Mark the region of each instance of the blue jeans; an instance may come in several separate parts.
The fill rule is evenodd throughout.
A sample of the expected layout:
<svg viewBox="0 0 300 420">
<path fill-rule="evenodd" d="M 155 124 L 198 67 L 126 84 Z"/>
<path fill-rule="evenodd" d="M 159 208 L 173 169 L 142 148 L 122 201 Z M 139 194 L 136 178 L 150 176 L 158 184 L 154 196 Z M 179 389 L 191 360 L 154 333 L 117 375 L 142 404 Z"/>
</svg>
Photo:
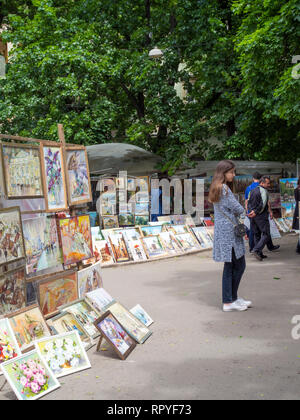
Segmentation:
<svg viewBox="0 0 300 420">
<path fill-rule="evenodd" d="M 225 262 L 224 267 L 222 283 L 223 301 L 224 304 L 228 304 L 233 302 L 238 299 L 238 289 L 243 275 L 246 268 L 246 263 L 245 256 L 237 260 L 234 249 L 232 249 L 232 262 Z"/>
</svg>

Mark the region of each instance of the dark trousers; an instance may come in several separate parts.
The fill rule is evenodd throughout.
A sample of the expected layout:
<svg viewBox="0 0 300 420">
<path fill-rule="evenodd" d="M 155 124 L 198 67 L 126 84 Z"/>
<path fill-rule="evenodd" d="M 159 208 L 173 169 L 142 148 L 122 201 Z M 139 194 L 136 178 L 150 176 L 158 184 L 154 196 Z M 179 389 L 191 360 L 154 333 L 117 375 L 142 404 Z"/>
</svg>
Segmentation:
<svg viewBox="0 0 300 420">
<path fill-rule="evenodd" d="M 296 248 L 297 253 L 299 253 L 300 255 L 300 238 L 297 244 L 297 250 Z"/>
<path fill-rule="evenodd" d="M 253 230 L 250 226 L 250 230 L 248 230 L 247 234 L 249 241 L 249 251 L 252 252 L 255 246 L 255 239 L 253 231 Z M 274 247 L 274 245 L 272 240 L 271 233 L 270 236 L 266 245 L 268 249 L 268 250 L 272 250 Z M 250 220 L 250 225 L 251 223 L 251 218 Z"/>
<path fill-rule="evenodd" d="M 253 232 L 255 245 L 254 244 L 253 252 L 256 252 L 260 254 L 262 253 L 263 249 L 266 245 L 268 245 L 268 249 L 270 247 L 272 239 L 271 238 L 270 227 L 269 218 L 264 215 L 259 215 L 251 219 L 251 228 Z"/>
<path fill-rule="evenodd" d="M 237 260 L 234 249 L 232 249 L 232 262 L 225 262 L 224 267 L 222 283 L 223 301 L 224 304 L 232 303 L 238 299 L 238 289 L 243 275 L 246 268 L 246 261 L 244 256 Z"/>
</svg>

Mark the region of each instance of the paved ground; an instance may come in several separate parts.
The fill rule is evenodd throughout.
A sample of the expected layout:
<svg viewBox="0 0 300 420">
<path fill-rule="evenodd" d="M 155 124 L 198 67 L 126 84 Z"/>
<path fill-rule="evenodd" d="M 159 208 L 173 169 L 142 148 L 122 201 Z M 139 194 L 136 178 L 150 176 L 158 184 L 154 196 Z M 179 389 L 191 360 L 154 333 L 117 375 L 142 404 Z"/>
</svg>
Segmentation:
<svg viewBox="0 0 300 420">
<path fill-rule="evenodd" d="M 86 399 L 114 400 L 171 399 L 300 399 L 300 342 L 291 338 L 292 318 L 300 312 L 300 257 L 295 252 L 296 236 L 288 236 L 280 240 L 281 253 L 267 253 L 269 258 L 261 263 L 249 256 L 247 269 L 239 294 L 254 301 L 255 307 L 243 313 L 222 313 L 221 308 L 221 280 L 222 264 L 216 264 L 211 259 L 211 252 L 144 264 L 104 269 L 104 286 L 109 293 L 129 309 L 137 303 L 141 304 L 155 321 L 151 328 L 153 335 L 142 345 L 138 345 L 125 362 L 118 359 L 111 350 L 96 353 L 95 346 L 88 353 L 93 369 L 59 379 L 63 387 L 43 399 L 65 399 L 69 400 Z M 16 398 L 7 385 L 0 395 L 0 400 Z"/>
</svg>

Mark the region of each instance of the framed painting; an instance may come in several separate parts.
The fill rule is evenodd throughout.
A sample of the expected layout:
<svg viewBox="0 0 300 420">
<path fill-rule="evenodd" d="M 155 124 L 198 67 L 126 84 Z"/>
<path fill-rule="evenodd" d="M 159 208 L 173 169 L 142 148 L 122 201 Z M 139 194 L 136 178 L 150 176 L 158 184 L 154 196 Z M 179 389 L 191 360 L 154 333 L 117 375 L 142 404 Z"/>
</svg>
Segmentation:
<svg viewBox="0 0 300 420">
<path fill-rule="evenodd" d="M 141 305 L 138 304 L 131 309 L 130 308 L 130 312 L 138 319 L 147 327 L 148 327 L 154 322 L 150 316 L 148 314 L 141 306 Z"/>
<path fill-rule="evenodd" d="M 39 147 L 25 145 L 7 144 L 2 142 L 2 155 L 3 163 L 4 181 L 7 199 L 11 199 L 40 198 L 44 197 L 41 166 L 40 152 Z"/>
<path fill-rule="evenodd" d="M 126 332 L 115 317 L 108 311 L 99 318 L 99 319 L 95 321 L 95 325 L 101 334 L 104 339 L 108 342 L 113 349 L 122 360 L 125 360 L 128 356 L 135 348 L 136 344 L 132 339 Z"/>
<path fill-rule="evenodd" d="M 98 260 L 98 255 L 101 262 L 101 265 L 104 266 L 110 265 L 115 263 L 113 256 L 111 254 L 108 244 L 106 240 L 102 240 L 93 243 L 94 247 L 94 254 Z"/>
<path fill-rule="evenodd" d="M 170 232 L 162 232 L 158 235 L 161 239 L 164 246 L 164 248 L 168 254 L 173 255 L 180 254 L 182 251 L 180 246 L 176 240 L 175 236 Z"/>
<path fill-rule="evenodd" d="M 97 263 L 83 270 L 77 271 L 78 293 L 78 298 L 83 298 L 87 293 L 92 291 L 98 288 L 103 288 L 103 283 L 101 266 L 101 262 L 97 262 Z"/>
<path fill-rule="evenodd" d="M 0 365 L 5 362 L 14 359 L 22 354 L 14 334 L 7 318 L 3 318 L 5 319 L 0 319 Z M 0 376 L 2 373 L 1 368 L 0 370 Z"/>
<path fill-rule="evenodd" d="M 93 343 L 90 337 L 82 326 L 78 322 L 75 318 L 74 315 L 68 312 L 64 312 L 46 321 L 53 335 L 57 335 L 62 334 L 73 331 L 78 331 L 80 338 L 84 345 L 85 349 L 90 348 Z"/>
<path fill-rule="evenodd" d="M 188 233 L 190 232 L 188 226 L 186 225 L 172 225 L 168 226 L 168 231 L 173 232 L 173 234 L 183 234 Z"/>
<path fill-rule="evenodd" d="M 86 148 L 76 147 L 68 147 L 66 151 L 67 179 L 69 198 L 69 205 L 76 205 L 92 201 L 92 196 L 88 161 Z"/>
<path fill-rule="evenodd" d="M 134 315 L 118 302 L 114 302 L 116 303 L 111 304 L 107 309 L 111 312 L 120 323 L 129 335 L 137 342 L 141 344 L 143 343 L 151 336 L 152 332 L 138 319 Z"/>
<path fill-rule="evenodd" d="M 151 236 L 160 234 L 163 230 L 163 226 L 162 225 L 158 225 L 156 226 L 141 226 L 140 228 L 143 237 Z"/>
<path fill-rule="evenodd" d="M 59 383 L 52 372 L 43 359 L 40 352 L 36 349 L 26 354 L 4 363 L 3 363 L 1 367 L 6 379 L 19 400 L 36 400 L 53 391 L 60 387 Z"/>
<path fill-rule="evenodd" d="M 108 306 L 115 302 L 115 299 L 112 298 L 105 289 L 101 288 L 94 291 L 87 293 L 86 297 L 88 301 L 92 304 L 93 307 L 101 313 L 105 312 Z"/>
<path fill-rule="evenodd" d="M 135 224 L 135 219 L 134 214 L 126 213 L 120 213 L 118 217 L 119 225 L 120 227 L 127 226 L 134 226 Z"/>
<path fill-rule="evenodd" d="M 144 237 L 142 240 L 145 246 L 146 251 L 148 256 L 148 258 L 157 258 L 165 256 L 169 255 L 168 254 L 164 247 L 164 245 L 162 241 L 159 236 L 160 235 L 158 235 L 154 236 Z"/>
<path fill-rule="evenodd" d="M 95 320 L 99 318 L 102 314 L 102 312 L 98 311 L 85 299 L 81 299 L 71 304 L 60 307 L 60 311 L 65 312 L 72 314 L 77 321 L 91 338 L 96 338 L 99 334 L 98 330 L 95 328 L 94 324 Z"/>
<path fill-rule="evenodd" d="M 79 372 L 91 368 L 91 365 L 79 335 L 77 331 L 73 331 L 40 340 L 35 343 L 36 348 L 40 353 L 48 367 L 53 373 L 56 378 L 58 378 Z"/>
<path fill-rule="evenodd" d="M 43 216 L 40 217 L 23 220 L 23 230 L 26 254 L 26 270 L 28 275 L 53 267 L 55 267 L 62 264 L 62 259 L 57 230 L 56 217 L 47 217 Z"/>
<path fill-rule="evenodd" d="M 20 269 L 11 270 L 0 276 L 0 314 L 3 315 L 19 310 L 25 307 L 27 303 L 26 281 L 25 274 L 25 268 L 18 268 Z"/>
<path fill-rule="evenodd" d="M 19 207 L 13 207 L 0 210 L 0 265 L 12 262 L 25 258 L 25 250 L 20 209 Z"/>
<path fill-rule="evenodd" d="M 60 233 L 62 246 L 64 264 L 68 265 L 76 263 L 93 257 L 93 251 L 92 240 L 89 215 L 81 215 L 59 220 Z"/>
<path fill-rule="evenodd" d="M 147 256 L 142 243 L 141 240 L 137 239 L 139 240 L 129 240 L 128 242 L 128 246 L 131 253 L 132 257 L 134 261 L 143 261 L 147 260 Z"/>
<path fill-rule="evenodd" d="M 118 220 L 118 216 L 104 216 L 102 217 L 103 223 L 103 228 L 106 229 L 118 228 L 119 226 Z"/>
<path fill-rule="evenodd" d="M 142 238 L 142 235 L 140 229 L 137 227 L 131 227 L 124 229 L 121 231 L 127 241 L 132 240 L 134 241 Z"/>
<path fill-rule="evenodd" d="M 147 176 L 141 176 L 136 178 L 136 184 L 138 191 L 145 192 L 149 193 L 149 177 Z"/>
<path fill-rule="evenodd" d="M 30 350 L 33 348 L 33 341 L 40 339 L 44 337 L 48 337 L 51 335 L 50 331 L 42 314 L 38 305 L 36 304 L 7 315 L 7 316 L 19 346 L 22 352 Z"/>
<path fill-rule="evenodd" d="M 40 147 L 41 153 L 42 171 L 45 195 L 46 209 L 50 212 L 56 212 L 64 210 L 68 208 L 64 167 L 63 162 L 62 147 L 44 146 L 41 143 Z"/>
<path fill-rule="evenodd" d="M 142 191 L 137 193 L 136 192 L 135 199 L 136 203 L 144 203 L 149 202 L 149 193 L 147 192 Z"/>
<path fill-rule="evenodd" d="M 59 313 L 58 307 L 74 301 L 78 299 L 77 274 L 76 272 L 72 270 L 68 272 L 63 272 L 57 275 L 49 277 L 42 281 L 37 284 L 38 294 L 38 298 L 41 310 L 46 319 Z"/>
<path fill-rule="evenodd" d="M 197 239 L 201 247 L 205 249 L 208 248 L 212 248 L 213 246 L 212 238 L 210 236 L 205 227 L 191 227 L 192 231 Z"/>
<path fill-rule="evenodd" d="M 149 222 L 149 214 L 145 215 L 135 215 L 135 224 L 136 226 L 140 226 L 147 225 Z"/>
<path fill-rule="evenodd" d="M 117 263 L 129 261 L 130 259 L 126 245 L 125 241 L 122 234 L 120 233 L 110 233 L 109 235 L 109 239 L 114 256 L 114 258 Z"/>
<path fill-rule="evenodd" d="M 201 249 L 201 247 L 199 243 L 194 238 L 191 233 L 186 233 L 184 234 L 177 234 L 175 237 L 178 242 L 182 248 L 184 252 L 188 252 L 195 251 Z"/>
</svg>

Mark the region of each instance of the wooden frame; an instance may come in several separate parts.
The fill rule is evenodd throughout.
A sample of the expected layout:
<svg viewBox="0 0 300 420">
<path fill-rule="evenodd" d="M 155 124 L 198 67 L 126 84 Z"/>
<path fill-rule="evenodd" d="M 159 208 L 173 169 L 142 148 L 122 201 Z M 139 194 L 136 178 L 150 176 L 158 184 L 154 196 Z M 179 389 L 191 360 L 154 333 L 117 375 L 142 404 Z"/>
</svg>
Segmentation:
<svg viewBox="0 0 300 420">
<path fill-rule="evenodd" d="M 5 193 L 8 200 L 30 199 L 43 198 L 44 198 L 45 194 L 42 176 L 42 169 L 40 149 L 39 146 L 26 145 L 22 144 L 10 143 L 3 143 L 2 141 L 1 146 L 2 163 L 3 167 L 4 183 Z M 39 162 L 40 183 L 41 191 L 42 193 L 38 195 L 9 195 L 8 188 L 8 180 L 6 167 L 5 163 L 4 152 L 4 148 L 19 149 L 25 149 L 33 150 L 37 151 Z"/>
<path fill-rule="evenodd" d="M 113 232 L 108 236 L 112 251 L 114 255 L 114 260 L 115 258 L 116 263 L 130 261 L 130 257 L 123 234 L 119 232 Z M 124 256 L 119 256 L 116 251 L 116 246 L 113 241 L 111 236 L 113 236 L 114 235 L 121 235 L 120 239 L 119 237 L 119 241 L 121 240 L 123 244 L 123 250 Z M 126 256 L 125 254 L 126 252 Z"/>
<path fill-rule="evenodd" d="M 7 280 L 7 276 L 12 276 L 19 272 L 23 272 L 23 284 L 21 292 L 23 293 L 24 301 L 24 306 L 19 306 L 19 307 L 8 312 L 3 312 L 1 311 L 2 303 L 0 303 L 0 314 L 4 315 L 5 317 L 6 313 L 13 312 L 23 309 L 27 304 L 27 296 L 26 291 L 27 293 L 26 286 L 26 271 L 25 266 L 21 266 L 21 267 L 8 271 L 0 275 L 0 287 L 2 282 L 3 281 Z M 14 296 L 16 291 L 14 289 Z"/>
<path fill-rule="evenodd" d="M 5 213 L 7 213 L 18 212 L 18 216 L 20 228 L 20 233 L 22 237 L 21 242 L 20 240 L 20 245 L 22 245 L 22 253 L 23 255 L 14 259 L 8 261 L 2 262 L 0 260 L 0 266 L 3 265 L 18 261 L 24 258 L 25 259 L 26 259 L 26 255 L 24 237 L 22 223 L 20 208 L 21 207 L 16 206 L 14 207 L 12 207 L 0 210 L 0 223 L 1 221 L 1 215 Z"/>
<path fill-rule="evenodd" d="M 113 349 L 120 358 L 120 359 L 125 360 L 128 356 L 134 349 L 136 346 L 136 344 L 132 338 L 127 334 L 125 330 L 113 314 L 109 311 L 107 311 L 97 320 L 96 320 L 94 324 L 101 334 L 97 348 L 99 352 L 101 344 L 103 337 Z M 113 338 L 107 332 L 104 327 L 104 322 L 110 322 L 111 328 L 114 328 L 115 335 L 118 337 L 114 343 Z M 118 349 L 118 344 L 120 345 Z"/>
<path fill-rule="evenodd" d="M 102 216 L 103 226 L 104 229 L 114 229 L 110 226 L 106 227 L 106 226 L 108 219 L 113 219 L 114 223 L 116 224 L 116 228 L 119 228 L 118 216 L 116 215 L 112 215 L 114 216 Z"/>
<path fill-rule="evenodd" d="M 89 167 L 87 152 L 86 148 L 83 146 L 69 146 L 65 148 L 66 153 L 65 154 L 65 170 L 68 188 L 67 187 L 69 205 L 72 206 L 90 202 L 92 201 L 92 195 L 90 178 Z M 84 152 L 85 156 L 85 161 L 87 174 L 88 182 L 88 193 L 89 197 L 81 200 L 72 200 L 71 193 L 69 174 L 68 164 L 68 153 L 73 151 L 74 152 L 79 151 Z"/>
<path fill-rule="evenodd" d="M 169 255 L 167 251 L 165 250 L 163 241 L 162 240 L 159 235 L 154 235 L 152 236 L 144 237 L 143 236 L 142 241 L 144 245 L 144 248 L 148 258 L 151 260 L 152 259 L 160 258 L 161 257 L 165 257 Z M 147 244 L 148 241 L 155 240 L 155 238 L 161 243 L 163 251 L 160 254 L 153 256 L 149 253 L 149 248 Z"/>
<path fill-rule="evenodd" d="M 46 212 L 51 212 L 49 213 L 64 211 L 68 209 L 67 188 L 66 184 L 65 163 L 62 146 L 59 144 L 55 146 L 51 143 L 40 143 L 40 150 L 42 170 L 43 188 L 44 186 L 45 202 Z M 64 203 L 65 205 L 62 207 L 52 207 L 50 208 L 49 204 L 48 189 L 46 169 L 45 158 L 45 148 L 58 149 L 61 159 L 61 176 L 63 184 L 63 188 L 64 192 L 63 191 Z"/>
<path fill-rule="evenodd" d="M 24 308 L 20 310 L 10 314 L 5 315 L 9 320 L 14 333 L 17 339 L 19 345 L 22 352 L 26 352 L 29 351 L 34 348 L 34 346 L 33 342 L 41 337 L 32 338 L 30 335 L 31 341 L 25 345 L 25 342 L 24 344 L 20 346 L 18 339 L 18 335 L 16 333 L 16 329 L 13 324 L 12 319 L 19 316 L 20 315 L 24 314 L 25 317 L 25 313 L 36 309 L 39 311 L 43 325 L 43 330 L 44 334 L 43 337 L 45 337 L 50 337 L 51 335 L 49 328 L 43 315 L 38 304 L 34 304 L 32 305 Z M 32 329 L 33 333 L 37 334 L 39 330 L 33 323 L 32 325 Z"/>
</svg>

